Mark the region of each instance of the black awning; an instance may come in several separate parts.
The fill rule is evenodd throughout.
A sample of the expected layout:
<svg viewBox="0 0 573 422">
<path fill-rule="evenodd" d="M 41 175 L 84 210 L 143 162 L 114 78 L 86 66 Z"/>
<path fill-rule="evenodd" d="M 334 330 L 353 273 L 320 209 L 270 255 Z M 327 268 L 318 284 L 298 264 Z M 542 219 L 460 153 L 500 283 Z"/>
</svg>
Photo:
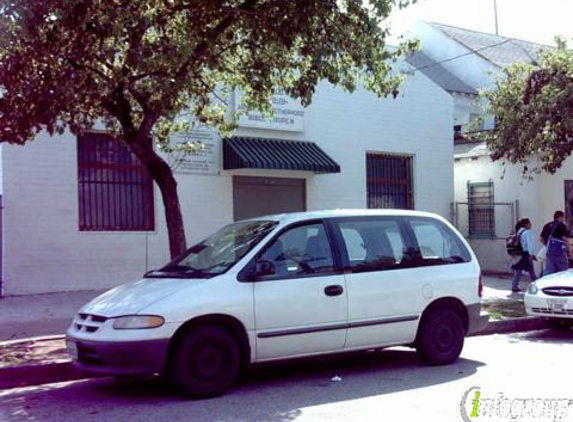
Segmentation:
<svg viewBox="0 0 573 422">
<path fill-rule="evenodd" d="M 314 142 L 286 140 L 238 137 L 224 139 L 224 149 L 223 166 L 224 170 L 247 168 L 310 171 L 317 173 L 340 173 L 340 166 L 317 145 Z"/>
</svg>

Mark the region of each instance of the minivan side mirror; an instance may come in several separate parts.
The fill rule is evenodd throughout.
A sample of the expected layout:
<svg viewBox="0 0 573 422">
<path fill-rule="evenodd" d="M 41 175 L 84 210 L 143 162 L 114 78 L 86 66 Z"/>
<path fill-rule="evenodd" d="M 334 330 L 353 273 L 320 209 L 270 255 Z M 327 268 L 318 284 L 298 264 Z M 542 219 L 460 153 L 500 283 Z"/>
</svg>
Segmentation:
<svg viewBox="0 0 573 422">
<path fill-rule="evenodd" d="M 144 273 L 143 278 L 148 277 L 154 273 L 158 271 L 158 269 L 151 269 Z"/>
<path fill-rule="evenodd" d="M 276 272 L 275 266 L 273 262 L 266 260 L 261 260 L 256 263 L 255 268 L 252 275 L 254 279 L 259 279 L 257 278 L 270 275 L 274 275 Z"/>
</svg>

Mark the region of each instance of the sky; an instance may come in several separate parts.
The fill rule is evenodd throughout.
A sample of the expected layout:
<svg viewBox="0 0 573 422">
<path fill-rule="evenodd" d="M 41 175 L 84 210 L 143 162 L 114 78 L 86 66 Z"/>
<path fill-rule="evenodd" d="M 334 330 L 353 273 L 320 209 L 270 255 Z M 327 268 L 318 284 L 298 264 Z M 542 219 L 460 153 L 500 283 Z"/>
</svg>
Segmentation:
<svg viewBox="0 0 573 422">
<path fill-rule="evenodd" d="M 563 35 L 569 42 L 569 47 L 573 46 L 573 0 L 496 0 L 498 20 L 499 35 L 550 45 L 555 45 L 553 40 L 556 35 Z M 396 11 L 390 17 L 390 25 L 393 36 L 401 34 L 407 35 L 416 21 L 424 21 L 435 22 L 490 33 L 495 33 L 495 27 L 494 0 L 418 0 L 418 3 Z"/>
</svg>

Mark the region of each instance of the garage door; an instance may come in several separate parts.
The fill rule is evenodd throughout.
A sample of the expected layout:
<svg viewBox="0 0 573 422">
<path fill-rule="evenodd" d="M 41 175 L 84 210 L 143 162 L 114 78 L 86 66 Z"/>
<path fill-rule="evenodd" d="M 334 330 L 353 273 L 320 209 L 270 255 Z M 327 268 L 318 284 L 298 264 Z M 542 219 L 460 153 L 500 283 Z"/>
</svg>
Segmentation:
<svg viewBox="0 0 573 422">
<path fill-rule="evenodd" d="M 258 216 L 288 212 L 306 211 L 306 179 L 248 177 L 244 176 L 235 176 L 233 179 L 233 191 L 234 217 L 235 221 Z"/>
</svg>

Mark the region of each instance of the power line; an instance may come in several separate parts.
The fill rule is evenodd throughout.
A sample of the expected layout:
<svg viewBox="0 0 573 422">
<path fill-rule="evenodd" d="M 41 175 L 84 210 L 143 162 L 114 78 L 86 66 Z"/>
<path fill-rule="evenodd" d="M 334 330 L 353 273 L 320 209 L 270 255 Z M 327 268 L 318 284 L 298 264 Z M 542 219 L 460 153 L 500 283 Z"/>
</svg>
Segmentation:
<svg viewBox="0 0 573 422">
<path fill-rule="evenodd" d="M 498 17 L 497 4 L 497 0 L 494 0 L 494 9 L 495 27 L 495 35 L 499 35 L 498 22 Z"/>
<path fill-rule="evenodd" d="M 467 56 L 472 55 L 481 51 L 501 45 L 507 43 L 511 41 L 511 39 L 505 39 L 504 41 L 497 43 L 485 46 L 476 50 L 473 50 L 469 52 L 452 57 L 420 67 L 419 68 L 415 67 L 412 71 L 418 71 L 434 66 L 461 58 Z"/>
</svg>

